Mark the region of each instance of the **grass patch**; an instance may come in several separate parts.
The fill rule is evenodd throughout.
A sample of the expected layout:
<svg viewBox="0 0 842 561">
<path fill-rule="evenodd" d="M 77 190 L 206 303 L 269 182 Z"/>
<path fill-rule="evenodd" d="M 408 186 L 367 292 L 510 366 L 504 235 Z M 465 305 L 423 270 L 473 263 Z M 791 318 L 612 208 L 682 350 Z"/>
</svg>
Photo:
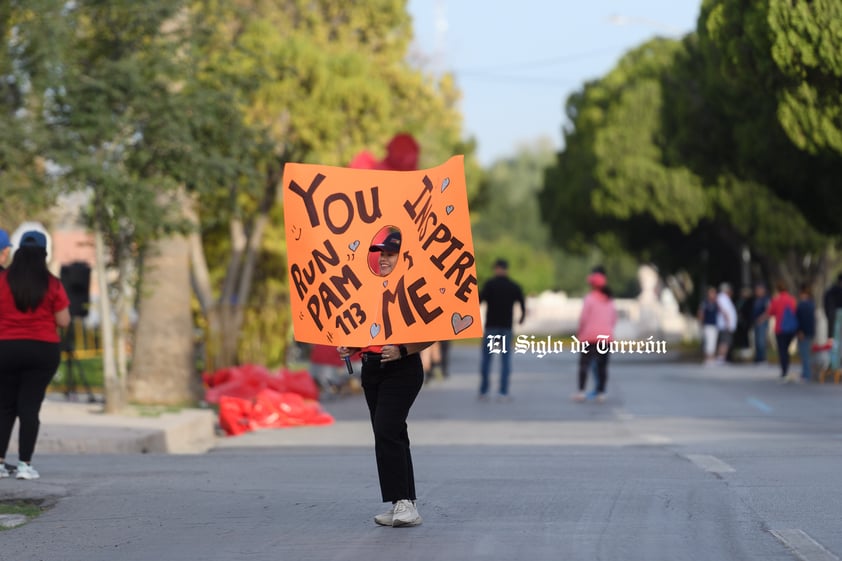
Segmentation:
<svg viewBox="0 0 842 561">
<path fill-rule="evenodd" d="M 69 375 L 69 363 L 67 359 L 63 358 L 58 370 L 50 383 L 50 390 L 57 392 L 65 392 L 69 382 L 73 382 L 77 391 L 85 391 L 85 386 L 83 380 L 94 390 L 101 390 L 103 386 L 103 369 L 101 356 L 91 357 L 91 358 L 79 359 L 73 360 L 72 376 L 72 381 Z"/>
<path fill-rule="evenodd" d="M 191 407 L 187 405 L 183 407 L 172 405 L 163 406 L 143 405 L 134 405 L 132 406 L 138 416 L 145 417 L 152 417 L 156 418 L 167 413 L 177 413 L 186 407 Z"/>
<path fill-rule="evenodd" d="M 36 504 L 19 501 L 20 502 L 8 503 L 0 503 L 0 514 L 18 514 L 23 515 L 30 519 L 38 516 L 42 511 L 41 507 Z"/>
<path fill-rule="evenodd" d="M 40 502 L 28 501 L 13 501 L 11 502 L 0 502 L 0 515 L 19 515 L 25 517 L 27 522 L 37 517 L 47 509 L 42 506 Z M 6 528 L 0 524 L 0 531 L 8 530 L 14 528 Z"/>
</svg>

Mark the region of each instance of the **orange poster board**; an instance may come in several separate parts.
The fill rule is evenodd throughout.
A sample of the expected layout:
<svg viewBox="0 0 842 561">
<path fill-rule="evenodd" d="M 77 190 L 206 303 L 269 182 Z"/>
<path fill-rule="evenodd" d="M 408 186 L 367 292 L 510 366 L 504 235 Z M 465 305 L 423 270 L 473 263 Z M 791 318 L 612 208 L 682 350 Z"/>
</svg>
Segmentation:
<svg viewBox="0 0 842 561">
<path fill-rule="evenodd" d="M 368 170 L 295 163 L 285 164 L 283 179 L 284 212 L 291 304 L 295 340 L 302 342 L 359 347 L 377 345 L 482 337 L 475 263 L 462 156 L 456 156 L 436 168 L 413 171 Z M 371 257 L 370 246 L 380 242 L 391 232 L 401 232 L 401 242 L 397 265 L 389 275 L 380 277 L 376 259 Z"/>
</svg>

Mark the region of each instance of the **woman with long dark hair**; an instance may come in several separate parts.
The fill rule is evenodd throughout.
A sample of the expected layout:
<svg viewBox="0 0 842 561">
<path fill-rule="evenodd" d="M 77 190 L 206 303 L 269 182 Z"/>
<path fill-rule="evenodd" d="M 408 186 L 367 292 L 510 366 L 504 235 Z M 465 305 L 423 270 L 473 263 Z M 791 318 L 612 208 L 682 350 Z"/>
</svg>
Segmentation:
<svg viewBox="0 0 842 561">
<path fill-rule="evenodd" d="M 22 235 L 20 244 L 8 269 L 0 273 L 0 478 L 8 477 L 12 474 L 5 464 L 5 457 L 15 420 L 20 419 L 17 474 L 17 479 L 37 479 L 39 474 L 31 465 L 40 423 L 39 412 L 48 386 L 60 363 L 60 352 L 58 327 L 66 327 L 70 324 L 69 299 L 59 279 L 49 272 L 46 262 L 46 235 L 37 231 L 28 231 Z"/>
</svg>

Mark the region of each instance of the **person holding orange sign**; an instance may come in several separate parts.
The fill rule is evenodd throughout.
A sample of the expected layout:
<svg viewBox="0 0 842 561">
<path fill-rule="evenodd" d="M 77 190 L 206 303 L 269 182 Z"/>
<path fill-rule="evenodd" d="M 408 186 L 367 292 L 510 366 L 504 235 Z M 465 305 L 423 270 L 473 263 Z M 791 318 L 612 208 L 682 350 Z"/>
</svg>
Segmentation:
<svg viewBox="0 0 842 561">
<path fill-rule="evenodd" d="M 375 453 L 382 498 L 383 502 L 391 502 L 391 509 L 373 518 L 378 525 L 397 527 L 419 525 L 422 521 L 416 506 L 416 494 L 413 467 L 406 421 L 410 410 L 424 382 L 424 372 L 419 352 L 430 346 L 432 342 L 418 343 L 389 344 L 359 348 L 342 346 L 338 347 L 339 356 L 344 359 L 357 352 L 361 352 L 362 362 L 361 381 L 370 415 L 375 439 Z M 370 251 L 379 253 L 378 264 L 380 276 L 386 277 L 395 269 L 401 245 L 401 232 L 391 232 L 381 243 L 370 246 Z"/>
</svg>

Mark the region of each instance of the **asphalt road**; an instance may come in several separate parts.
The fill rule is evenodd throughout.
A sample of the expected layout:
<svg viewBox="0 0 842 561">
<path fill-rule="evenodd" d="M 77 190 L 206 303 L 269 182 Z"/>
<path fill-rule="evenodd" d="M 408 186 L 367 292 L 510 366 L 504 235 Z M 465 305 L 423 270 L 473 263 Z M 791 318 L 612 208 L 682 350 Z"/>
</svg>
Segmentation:
<svg viewBox="0 0 842 561">
<path fill-rule="evenodd" d="M 325 407 L 337 419 L 333 426 L 270 430 L 221 440 L 211 453 L 197 456 L 127 455 L 39 455 L 40 482 L 0 480 L 0 490 L 34 491 L 62 495 L 53 508 L 26 525 L 0 533 L 1 561 L 54 561 L 419 560 L 719 561 L 836 560 L 842 556 L 842 406 L 842 385 L 779 385 L 774 367 L 732 366 L 709 368 L 652 357 L 613 357 L 607 402 L 573 403 L 575 355 L 515 356 L 511 403 L 476 401 L 478 349 L 454 347 L 451 378 L 425 385 L 409 419 L 423 526 L 397 529 L 377 527 L 371 517 L 381 511 L 367 410 L 360 394 L 326 402 Z"/>
</svg>

